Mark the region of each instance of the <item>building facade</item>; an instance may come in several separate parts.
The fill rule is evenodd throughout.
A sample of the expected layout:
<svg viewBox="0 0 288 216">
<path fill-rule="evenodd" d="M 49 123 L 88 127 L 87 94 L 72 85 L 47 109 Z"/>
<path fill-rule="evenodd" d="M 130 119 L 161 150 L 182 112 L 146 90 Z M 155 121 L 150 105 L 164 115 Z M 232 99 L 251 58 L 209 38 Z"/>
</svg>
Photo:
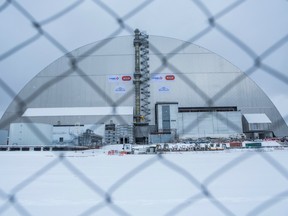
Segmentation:
<svg viewBox="0 0 288 216">
<path fill-rule="evenodd" d="M 177 137 L 228 136 L 232 134 L 243 133 L 243 121 L 242 116 L 246 114 L 264 114 L 271 122 L 267 130 L 276 136 L 284 136 L 288 134 L 287 126 L 277 109 L 267 96 L 245 73 L 222 57 L 204 48 L 191 43 L 171 38 L 156 36 L 149 36 L 149 49 L 145 51 L 145 57 L 149 64 L 145 73 L 146 79 L 145 84 L 146 98 L 141 94 L 141 106 L 145 102 L 145 118 L 149 119 L 148 123 L 149 133 L 175 133 Z M 135 117 L 135 57 L 134 36 L 123 36 L 104 40 L 81 47 L 58 59 L 35 76 L 16 96 L 25 102 L 21 103 L 16 99 L 9 105 L 0 122 L 1 129 L 9 129 L 10 123 L 40 123 L 54 125 L 68 125 L 109 124 L 111 120 L 117 125 L 133 125 Z M 131 142 L 131 135 L 124 136 L 121 142 Z"/>
</svg>

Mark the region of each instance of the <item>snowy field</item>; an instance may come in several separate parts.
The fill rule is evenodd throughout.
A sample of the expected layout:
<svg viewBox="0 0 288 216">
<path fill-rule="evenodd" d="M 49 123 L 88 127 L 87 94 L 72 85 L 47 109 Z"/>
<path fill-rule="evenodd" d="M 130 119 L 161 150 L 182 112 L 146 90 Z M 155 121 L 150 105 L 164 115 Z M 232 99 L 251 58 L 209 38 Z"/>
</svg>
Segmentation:
<svg viewBox="0 0 288 216">
<path fill-rule="evenodd" d="M 108 155 L 106 150 L 54 153 L 56 152 L 0 152 L 0 215 L 39 215 L 43 216 L 60 215 L 165 215 L 266 215 L 286 216 L 288 212 L 288 150 L 271 150 L 264 151 L 231 151 L 227 150 L 216 152 L 181 152 L 156 155 Z"/>
</svg>

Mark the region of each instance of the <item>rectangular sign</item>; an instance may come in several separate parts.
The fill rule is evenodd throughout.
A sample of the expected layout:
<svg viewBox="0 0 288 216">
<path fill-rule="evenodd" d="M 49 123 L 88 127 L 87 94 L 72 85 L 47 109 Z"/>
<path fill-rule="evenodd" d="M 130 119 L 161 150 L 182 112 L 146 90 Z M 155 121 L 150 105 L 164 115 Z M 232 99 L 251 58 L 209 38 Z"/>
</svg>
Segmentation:
<svg viewBox="0 0 288 216">
<path fill-rule="evenodd" d="M 152 75 L 151 77 L 151 81 L 157 82 L 161 82 L 164 81 L 165 78 L 164 75 L 159 74 L 157 75 Z"/>
<path fill-rule="evenodd" d="M 171 74 L 160 74 L 156 75 L 152 75 L 151 77 L 151 81 L 157 82 L 168 81 L 174 81 L 175 79 L 175 75 Z"/>
<path fill-rule="evenodd" d="M 169 93 L 170 91 L 170 87 L 168 86 L 162 86 L 158 87 L 158 92 L 161 93 Z"/>
<path fill-rule="evenodd" d="M 124 86 L 116 86 L 114 89 L 114 93 L 121 94 L 127 93 L 126 92 L 126 87 Z"/>
<path fill-rule="evenodd" d="M 171 81 L 175 80 L 175 76 L 171 74 L 167 75 L 165 75 L 165 80 L 170 81 Z"/>
<path fill-rule="evenodd" d="M 121 78 L 122 81 L 127 82 L 131 81 L 132 80 L 132 76 L 128 75 L 122 75 Z"/>
<path fill-rule="evenodd" d="M 120 76 L 118 75 L 111 75 L 107 76 L 108 83 L 109 82 L 119 82 L 120 80 Z"/>
<path fill-rule="evenodd" d="M 120 82 L 124 82 L 128 83 L 128 82 L 132 81 L 132 75 L 108 75 L 107 78 L 108 82 L 113 82 L 111 83 Z"/>
</svg>

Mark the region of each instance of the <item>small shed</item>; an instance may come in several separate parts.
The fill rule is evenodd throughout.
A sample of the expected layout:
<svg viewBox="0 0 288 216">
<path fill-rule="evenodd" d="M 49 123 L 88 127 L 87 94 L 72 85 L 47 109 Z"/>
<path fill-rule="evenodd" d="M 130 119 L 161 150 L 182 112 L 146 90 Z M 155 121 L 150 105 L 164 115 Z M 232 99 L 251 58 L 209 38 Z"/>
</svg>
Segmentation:
<svg viewBox="0 0 288 216">
<path fill-rule="evenodd" d="M 272 137 L 273 135 L 272 131 L 271 130 L 272 123 L 268 116 L 264 113 L 256 113 L 254 114 L 244 114 L 242 118 L 243 130 L 243 131 L 246 135 L 249 138 L 253 138 L 257 139 L 261 138 Z"/>
</svg>

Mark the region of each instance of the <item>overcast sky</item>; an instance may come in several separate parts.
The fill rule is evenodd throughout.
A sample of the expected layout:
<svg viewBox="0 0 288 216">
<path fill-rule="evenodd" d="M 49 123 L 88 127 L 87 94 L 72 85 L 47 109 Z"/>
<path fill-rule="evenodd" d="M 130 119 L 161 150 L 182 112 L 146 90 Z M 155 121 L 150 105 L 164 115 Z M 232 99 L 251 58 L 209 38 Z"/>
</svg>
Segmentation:
<svg viewBox="0 0 288 216">
<path fill-rule="evenodd" d="M 222 56 L 245 72 L 258 84 L 274 103 L 284 118 L 288 123 L 288 58 L 288 0 L 249 0 L 243 1 L 221 0 L 157 0 L 151 1 L 129 0 L 78 1 L 66 0 L 57 1 L 31 0 L 20 0 L 9 3 L 4 0 L 0 0 L 0 24 L 1 28 L 0 41 L 0 117 L 3 114 L 15 95 L 38 73 L 47 66 L 65 53 L 87 44 L 113 36 L 132 34 L 133 29 L 138 28 L 145 31 L 151 35 L 165 36 L 192 42 L 216 53 Z M 264 66 L 256 70 L 251 75 L 249 70 L 253 65 L 257 56 L 262 56 L 261 61 Z M 37 29 L 32 25 L 32 21 L 40 24 L 45 34 L 39 35 Z M 62 16 L 56 15 L 74 3 L 78 4 Z M 9 93 L 3 89 L 3 81 L 14 93 Z M 209 24 L 209 17 L 215 17 L 215 26 Z M 123 22 L 122 29 L 117 19 L 121 18 Z M 51 40 L 55 40 L 61 47 L 55 45 Z M 24 41 L 32 41 L 22 46 Z M 273 52 L 265 52 L 272 47 Z M 16 48 L 20 48 L 14 52 L 10 52 Z M 141 10 L 136 9 L 142 4 Z M 201 37 L 196 37 L 202 32 Z M 226 10 L 231 6 L 232 10 Z"/>
</svg>

